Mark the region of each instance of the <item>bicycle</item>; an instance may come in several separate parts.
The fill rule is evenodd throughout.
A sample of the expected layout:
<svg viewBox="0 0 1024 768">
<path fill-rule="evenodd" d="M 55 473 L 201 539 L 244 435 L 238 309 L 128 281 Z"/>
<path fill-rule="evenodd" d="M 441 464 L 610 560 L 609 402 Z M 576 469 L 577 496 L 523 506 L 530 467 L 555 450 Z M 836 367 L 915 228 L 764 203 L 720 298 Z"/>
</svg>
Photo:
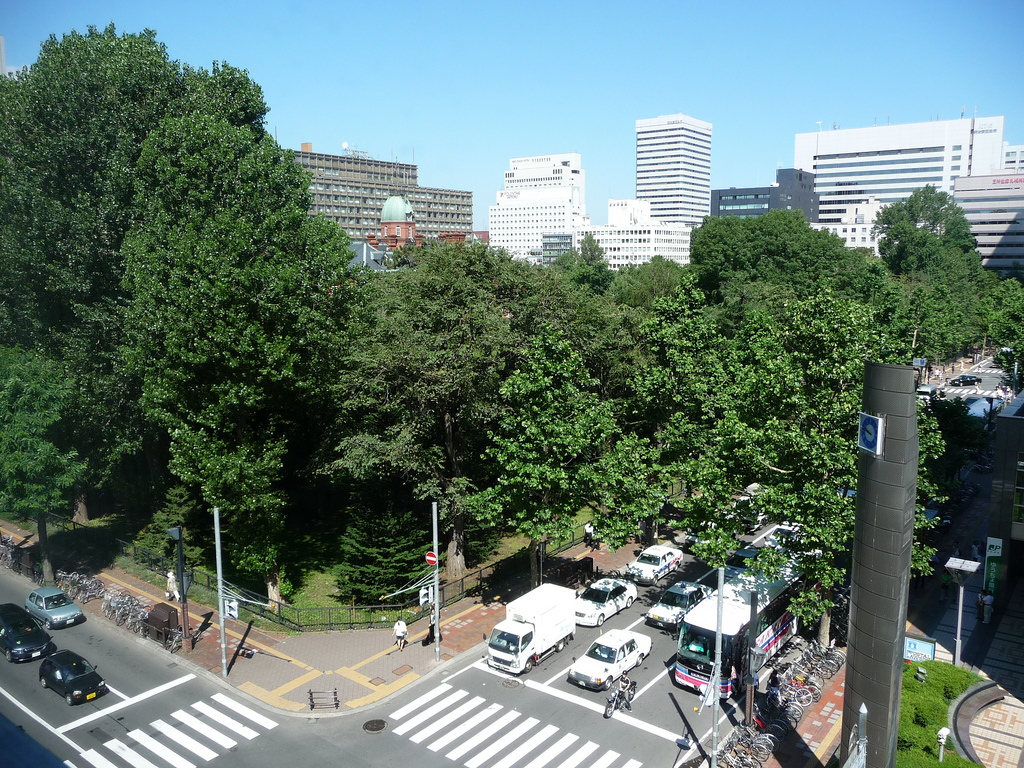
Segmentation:
<svg viewBox="0 0 1024 768">
<path fill-rule="evenodd" d="M 33 567 L 33 571 L 32 578 L 33 582 L 42 587 L 45 583 L 42 563 L 36 563 Z"/>
</svg>

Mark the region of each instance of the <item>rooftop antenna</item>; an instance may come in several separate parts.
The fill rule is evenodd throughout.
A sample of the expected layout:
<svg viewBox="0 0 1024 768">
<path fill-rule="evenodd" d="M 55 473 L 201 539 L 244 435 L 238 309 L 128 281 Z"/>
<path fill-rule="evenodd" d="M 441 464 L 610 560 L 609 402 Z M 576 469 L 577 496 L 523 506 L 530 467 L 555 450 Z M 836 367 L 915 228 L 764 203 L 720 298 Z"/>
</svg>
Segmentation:
<svg viewBox="0 0 1024 768">
<path fill-rule="evenodd" d="M 821 120 L 817 121 L 816 122 L 816 123 L 818 127 L 818 131 L 821 132 L 821 126 L 823 121 L 819 121 Z"/>
<path fill-rule="evenodd" d="M 963 105 L 961 109 L 961 114 L 960 116 L 962 120 L 964 117 L 965 109 L 965 105 Z"/>
</svg>

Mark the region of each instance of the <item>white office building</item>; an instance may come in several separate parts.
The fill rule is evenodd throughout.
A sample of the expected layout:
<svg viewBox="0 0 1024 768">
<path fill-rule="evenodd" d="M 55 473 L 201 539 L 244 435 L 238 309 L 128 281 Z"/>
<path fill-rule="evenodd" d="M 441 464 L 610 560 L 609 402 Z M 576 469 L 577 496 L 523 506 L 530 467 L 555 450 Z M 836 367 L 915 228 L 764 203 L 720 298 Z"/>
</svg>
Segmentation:
<svg viewBox="0 0 1024 768">
<path fill-rule="evenodd" d="M 503 248 L 516 257 L 540 261 L 544 234 L 571 234 L 576 228 L 589 224 L 585 204 L 585 173 L 581 166 L 581 155 L 577 153 L 558 154 L 510 159 L 510 167 L 505 173 L 505 187 L 497 193 L 496 204 L 489 207 L 489 241 L 491 245 Z"/>
<path fill-rule="evenodd" d="M 866 206 L 872 198 L 884 205 L 906 199 L 916 190 L 928 185 L 952 195 L 957 177 L 989 174 L 1002 168 L 1004 117 L 998 116 L 849 129 L 838 129 L 796 134 L 794 167 L 815 173 L 815 191 L 819 196 L 819 223 L 842 225 L 844 219 L 849 220 L 858 206 Z"/>
<path fill-rule="evenodd" d="M 690 224 L 662 222 L 652 218 L 650 201 L 608 199 L 608 226 L 584 226 L 573 233 L 573 247 L 579 250 L 583 239 L 587 234 L 591 234 L 604 251 L 606 260 L 611 268 L 616 269 L 631 265 L 635 266 L 651 261 L 656 254 L 682 265 L 689 264 L 690 240 L 693 228 Z"/>
<path fill-rule="evenodd" d="M 650 202 L 652 218 L 661 222 L 685 223 L 697 227 L 711 211 L 711 152 L 712 124 L 683 114 L 636 120 L 636 199 Z"/>
<path fill-rule="evenodd" d="M 976 241 L 977 250 L 985 267 L 997 270 L 1024 270 L 1024 168 L 1015 167 L 989 175 L 975 175 L 956 179 L 953 195 L 954 200 L 963 210 Z"/>
<path fill-rule="evenodd" d="M 847 248 L 867 248 L 872 250 L 875 256 L 879 256 L 878 244 L 873 230 L 875 221 L 883 206 L 876 198 L 869 197 L 868 202 L 851 206 L 840 218 L 838 222 L 823 223 L 817 222 L 812 222 L 808 225 L 812 228 L 831 232 L 842 239 Z"/>
</svg>

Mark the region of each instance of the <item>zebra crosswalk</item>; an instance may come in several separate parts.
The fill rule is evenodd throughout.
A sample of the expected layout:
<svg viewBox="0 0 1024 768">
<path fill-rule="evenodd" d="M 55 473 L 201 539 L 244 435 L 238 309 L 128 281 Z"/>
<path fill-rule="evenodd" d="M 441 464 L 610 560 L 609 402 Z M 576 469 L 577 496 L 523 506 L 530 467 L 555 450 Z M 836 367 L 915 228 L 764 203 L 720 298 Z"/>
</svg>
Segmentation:
<svg viewBox="0 0 1024 768">
<path fill-rule="evenodd" d="M 642 762 L 625 758 L 613 750 L 603 750 L 598 744 L 531 717 L 526 717 L 520 712 L 486 700 L 444 683 L 390 714 L 390 719 L 398 723 L 393 732 L 463 765 L 467 768 L 511 768 L 522 764 L 522 768 L 641 768 Z"/>
<path fill-rule="evenodd" d="M 81 758 L 94 768 L 168 768 L 196 768 L 198 762 L 202 764 L 210 762 L 221 754 L 216 748 L 226 751 L 236 747 L 240 738 L 248 742 L 278 725 L 275 721 L 219 692 L 206 700 L 195 701 L 189 710 L 182 709 L 169 713 L 166 719 L 156 719 L 149 724 L 149 729 L 137 729 L 127 732 L 125 740 L 115 738 L 107 741 L 99 748 L 94 748 L 80 753 Z"/>
</svg>

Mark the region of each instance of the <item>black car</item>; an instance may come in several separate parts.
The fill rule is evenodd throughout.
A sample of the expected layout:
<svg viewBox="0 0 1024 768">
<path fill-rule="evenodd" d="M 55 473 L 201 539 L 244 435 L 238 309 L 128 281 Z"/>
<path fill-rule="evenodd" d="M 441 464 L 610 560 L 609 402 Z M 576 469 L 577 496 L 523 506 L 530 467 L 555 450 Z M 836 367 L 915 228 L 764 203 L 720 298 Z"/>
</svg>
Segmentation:
<svg viewBox="0 0 1024 768">
<path fill-rule="evenodd" d="M 42 662 L 39 673 L 40 685 L 44 688 L 49 688 L 64 696 L 66 703 L 70 706 L 81 702 L 95 699 L 107 692 L 107 685 L 95 668 L 84 658 L 69 650 L 58 650 Z"/>
<path fill-rule="evenodd" d="M 25 609 L 12 603 L 0 604 L 0 652 L 4 653 L 8 662 L 23 661 L 47 655 L 55 650 L 51 637 Z"/>
<path fill-rule="evenodd" d="M 961 374 L 949 381 L 947 385 L 956 387 L 977 385 L 981 383 L 982 379 L 976 375 L 968 374 Z"/>
</svg>

